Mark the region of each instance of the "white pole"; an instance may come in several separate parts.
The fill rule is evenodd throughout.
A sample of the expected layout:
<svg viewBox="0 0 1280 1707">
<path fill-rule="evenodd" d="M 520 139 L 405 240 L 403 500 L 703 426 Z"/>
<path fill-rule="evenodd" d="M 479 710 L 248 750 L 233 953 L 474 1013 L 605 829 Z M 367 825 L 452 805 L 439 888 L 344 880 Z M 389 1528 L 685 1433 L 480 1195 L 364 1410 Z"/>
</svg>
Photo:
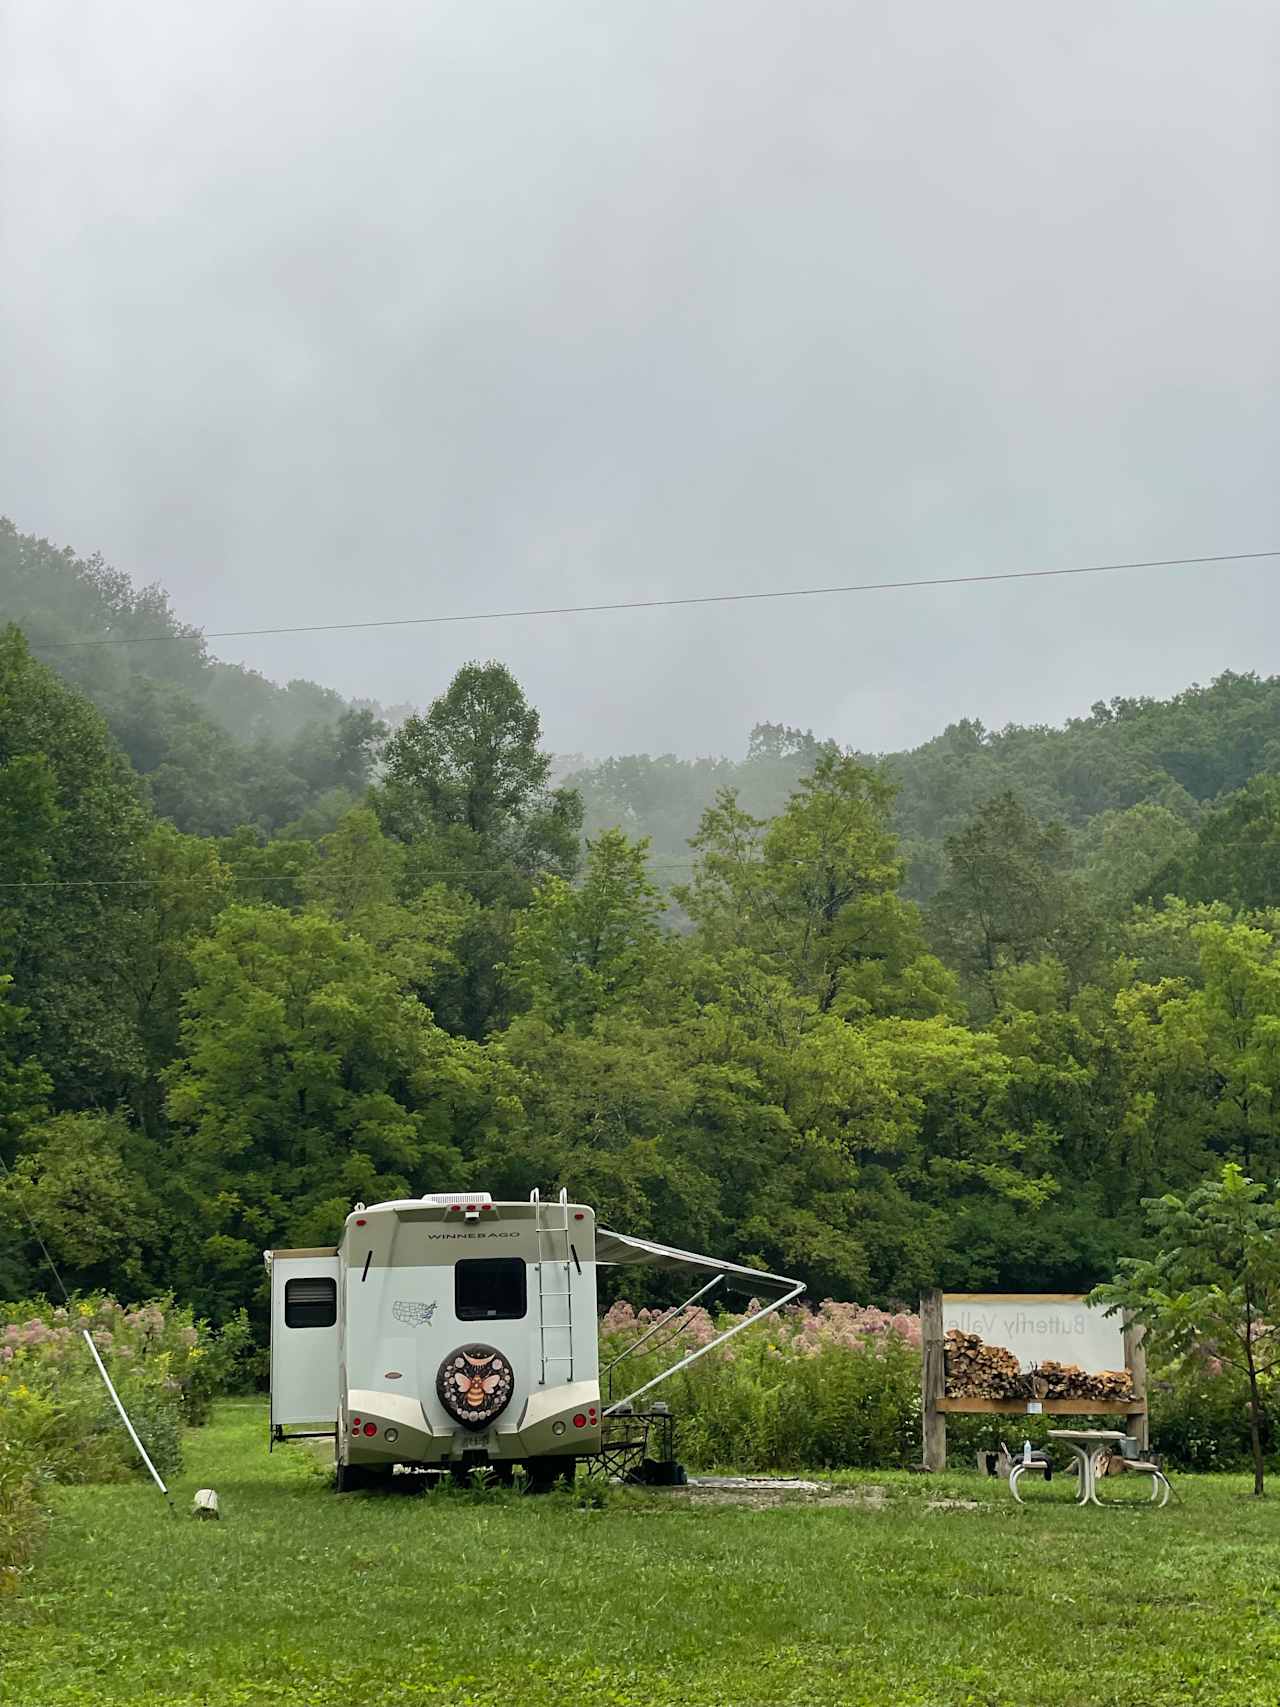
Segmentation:
<svg viewBox="0 0 1280 1707">
<path fill-rule="evenodd" d="M 695 1350 L 670 1368 L 649 1381 L 622 1400 L 609 1406 L 602 1412 L 602 1416 L 611 1416 L 621 1405 L 630 1403 L 643 1394 L 688 1366 L 738 1333 L 762 1321 L 777 1310 L 799 1297 L 805 1290 L 803 1283 L 797 1283 L 792 1290 L 752 1315 L 748 1315 L 741 1321 L 715 1338 L 705 1346 Z"/>
<path fill-rule="evenodd" d="M 675 1317 L 690 1307 L 722 1281 L 724 1275 L 717 1275 L 682 1304 L 673 1308 L 661 1317 L 641 1338 L 625 1349 L 600 1371 L 601 1375 L 606 1374 L 620 1362 L 634 1353 Z"/>
<path fill-rule="evenodd" d="M 168 1498 L 168 1490 L 137 1434 L 113 1385 L 89 1330 L 83 1329 L 83 1336 L 101 1376 L 130 1437 L 152 1478 L 163 1495 Z"/>
</svg>

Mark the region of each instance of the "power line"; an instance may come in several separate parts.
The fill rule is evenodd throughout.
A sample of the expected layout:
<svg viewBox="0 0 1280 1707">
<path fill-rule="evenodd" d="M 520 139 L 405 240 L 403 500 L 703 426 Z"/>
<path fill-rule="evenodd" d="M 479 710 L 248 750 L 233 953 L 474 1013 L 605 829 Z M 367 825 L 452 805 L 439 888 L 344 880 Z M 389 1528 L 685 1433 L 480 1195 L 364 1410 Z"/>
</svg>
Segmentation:
<svg viewBox="0 0 1280 1707">
<path fill-rule="evenodd" d="M 135 878 L 96 879 L 0 880 L 0 891 L 23 890 L 62 890 L 74 888 L 156 888 L 176 884 L 172 877 L 139 877 Z M 293 873 L 233 876 L 192 885 L 195 892 L 212 893 L 243 886 L 300 885 L 312 874 L 323 871 L 323 866 L 312 865 Z M 415 872 L 415 876 L 448 884 L 464 884 L 472 877 L 522 875 L 531 883 L 554 873 L 521 874 L 506 865 L 464 868 L 444 868 Z M 703 862 L 699 859 L 675 856 L 659 856 L 646 861 L 645 872 L 697 869 Z M 1242 848 L 1269 853 L 1266 843 L 1254 838 L 1236 838 L 1213 843 L 1216 849 Z M 793 859 L 779 862 L 782 867 L 801 870 L 823 869 L 826 863 L 819 859 Z M 741 860 L 738 867 L 763 873 L 779 869 L 779 865 L 758 860 Z"/>
<path fill-rule="evenodd" d="M 177 1515 L 169 1491 L 142 1442 L 107 1371 L 89 1328 L 81 1325 L 81 1334 L 118 1413 L 136 1449 L 151 1477 L 166 1501 L 171 1515 Z M 73 1302 L 62 1276 L 21 1191 L 16 1191 L 14 1195 L 61 1293 L 67 1310 L 73 1309 Z M 0 1166 L 7 1184 L 16 1185 L 16 1177 L 0 1154 Z"/>
<path fill-rule="evenodd" d="M 58 642 L 32 642 L 39 649 L 52 650 L 95 646 L 170 643 L 201 644 L 207 640 L 455 624 L 669 608 L 809 598 L 891 590 L 919 589 L 1104 574 L 1120 571 L 1249 561 L 1280 557 L 1280 548 L 1266 550 L 1158 560 L 1105 563 L 1054 569 L 1030 570 L 761 591 L 487 611 L 406 618 L 395 618 L 215 631 L 207 633 L 109 636 Z"/>
<path fill-rule="evenodd" d="M 14 1196 L 49 1269 L 52 1273 L 66 1305 L 70 1306 L 72 1301 L 60 1271 L 49 1250 L 34 1218 L 21 1191 L 15 1191 Z M 16 1177 L 0 1153 L 0 1168 L 3 1172 L 6 1182 L 16 1185 Z"/>
<path fill-rule="evenodd" d="M 53 890 L 75 888 L 144 888 L 174 885 L 176 881 L 170 877 L 51 879 L 43 880 L 0 880 L 0 891 L 17 890 Z M 310 866 L 293 873 L 233 876 L 190 886 L 196 891 L 215 892 L 228 887 L 302 883 L 313 872 L 323 870 L 322 866 Z M 474 877 L 501 875 L 527 876 L 533 882 L 546 873 L 526 874 L 515 872 L 508 865 L 415 871 L 415 877 L 463 883 Z M 677 868 L 689 869 L 699 864 L 696 859 L 664 856 L 646 861 L 646 870 Z"/>
</svg>

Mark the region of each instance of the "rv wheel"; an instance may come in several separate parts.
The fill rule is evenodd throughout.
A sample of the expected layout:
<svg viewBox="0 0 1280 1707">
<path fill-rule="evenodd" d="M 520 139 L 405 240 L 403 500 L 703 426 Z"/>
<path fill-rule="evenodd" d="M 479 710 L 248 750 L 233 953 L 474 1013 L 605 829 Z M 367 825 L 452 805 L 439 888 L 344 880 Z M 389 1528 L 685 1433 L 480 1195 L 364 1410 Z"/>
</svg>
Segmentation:
<svg viewBox="0 0 1280 1707">
<path fill-rule="evenodd" d="M 531 1493 L 549 1492 L 557 1483 L 571 1484 L 575 1478 L 577 1466 L 576 1459 L 560 1457 L 548 1457 L 527 1460 L 524 1465 L 527 1477 L 527 1490 Z"/>
</svg>

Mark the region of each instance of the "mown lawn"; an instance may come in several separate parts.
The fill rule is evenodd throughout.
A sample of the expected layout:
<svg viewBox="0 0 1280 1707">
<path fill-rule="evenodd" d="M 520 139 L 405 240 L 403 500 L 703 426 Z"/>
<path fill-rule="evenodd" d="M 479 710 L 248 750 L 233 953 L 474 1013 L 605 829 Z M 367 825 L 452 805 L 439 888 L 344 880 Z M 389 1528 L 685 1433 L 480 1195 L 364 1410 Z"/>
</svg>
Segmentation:
<svg viewBox="0 0 1280 1707">
<path fill-rule="evenodd" d="M 306 1448 L 266 1453 L 263 1407 L 234 1401 L 188 1443 L 188 1471 L 175 1488 L 176 1519 L 145 1485 L 62 1490 L 51 1541 L 30 1584 L 0 1609 L 0 1700 L 26 1707 L 307 1705 L 345 1707 L 408 1703 L 517 1707 L 737 1707 L 767 1703 L 892 1707 L 1141 1707 L 1152 1704 L 1255 1706 L 1280 1701 L 1280 1500 L 1250 1501 L 1244 1478 L 1183 1478 L 1169 1510 L 1076 1511 L 1065 1478 L 1053 1483 L 1054 1503 L 1019 1512 L 998 1485 L 962 1472 L 947 1478 L 867 1477 L 890 1490 L 883 1510 L 827 1505 L 769 1510 L 683 1505 L 660 1493 L 623 1495 L 600 1510 L 580 1509 L 570 1497 L 334 1495 Z M 199 1524 L 185 1515 L 198 1485 L 217 1487 L 225 1520 Z M 944 1494 L 983 1501 L 979 1511 L 927 1509 Z"/>
</svg>

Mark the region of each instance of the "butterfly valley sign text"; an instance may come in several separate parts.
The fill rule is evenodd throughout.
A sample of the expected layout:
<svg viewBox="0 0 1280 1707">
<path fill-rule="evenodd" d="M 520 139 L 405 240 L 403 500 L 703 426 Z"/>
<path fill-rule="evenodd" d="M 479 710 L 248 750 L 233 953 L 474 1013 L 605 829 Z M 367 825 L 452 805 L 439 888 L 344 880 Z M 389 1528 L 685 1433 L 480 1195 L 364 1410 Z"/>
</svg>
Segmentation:
<svg viewBox="0 0 1280 1707">
<path fill-rule="evenodd" d="M 1109 1317 L 1087 1304 L 1082 1296 L 1057 1294 L 943 1294 L 943 1330 L 977 1335 L 989 1345 L 1003 1347 L 1017 1357 L 1024 1369 L 1051 1360 L 1092 1372 L 1125 1368 L 1123 1327 L 1119 1313 Z"/>
</svg>

